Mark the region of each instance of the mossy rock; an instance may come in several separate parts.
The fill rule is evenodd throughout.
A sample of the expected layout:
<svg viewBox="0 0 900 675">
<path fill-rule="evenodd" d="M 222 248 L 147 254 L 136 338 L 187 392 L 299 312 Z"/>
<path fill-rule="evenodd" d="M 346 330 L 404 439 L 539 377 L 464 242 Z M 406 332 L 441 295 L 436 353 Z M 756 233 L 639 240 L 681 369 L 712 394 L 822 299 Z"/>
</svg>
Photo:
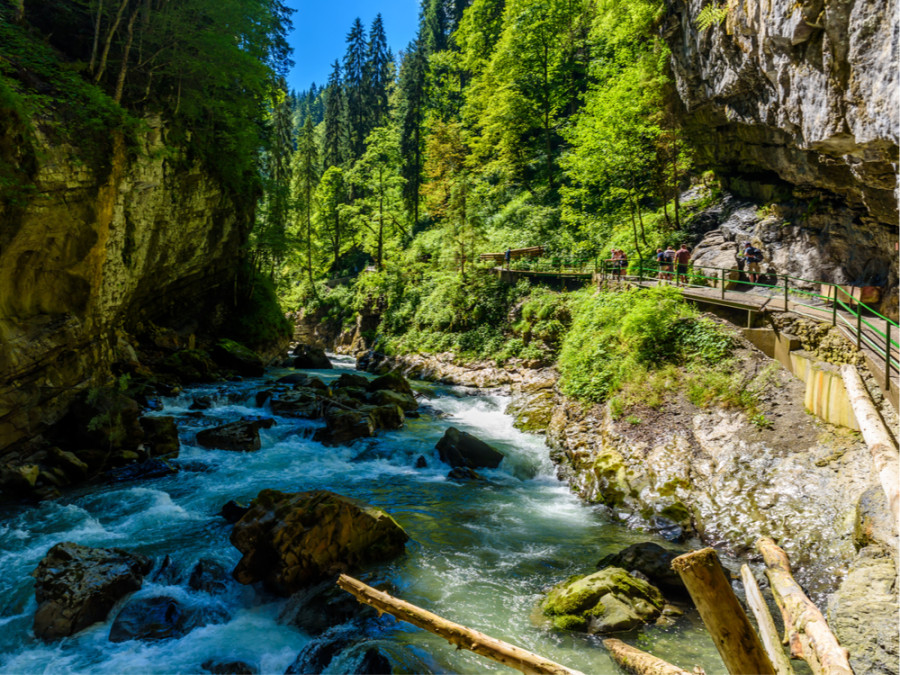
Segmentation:
<svg viewBox="0 0 900 675">
<path fill-rule="evenodd" d="M 198 349 L 184 349 L 176 352 L 167 357 L 162 365 L 163 369 L 177 376 L 180 381 L 184 383 L 207 382 L 215 381 L 219 375 L 216 365 L 205 351 Z"/>
<path fill-rule="evenodd" d="M 625 569 L 610 567 L 590 575 L 572 577 L 554 587 L 541 603 L 541 611 L 552 620 L 554 627 L 566 630 L 579 630 L 591 633 L 606 633 L 629 630 L 642 624 L 656 620 L 660 616 L 664 603 L 663 596 L 657 588 L 646 582 L 631 576 Z"/>
<path fill-rule="evenodd" d="M 265 371 L 264 363 L 260 356 L 242 344 L 229 339 L 220 339 L 212 349 L 212 357 L 221 367 L 233 370 L 243 376 L 255 377 L 262 376 Z"/>
<path fill-rule="evenodd" d="M 596 479 L 598 488 L 597 493 L 598 501 L 609 507 L 615 507 L 623 504 L 625 498 L 633 491 L 628 480 L 624 458 L 617 452 L 608 450 L 598 454 L 595 458 L 592 470 Z"/>
<path fill-rule="evenodd" d="M 681 501 L 676 501 L 661 510 L 658 514 L 672 521 L 685 528 L 691 528 L 692 516 L 691 512 Z"/>
</svg>

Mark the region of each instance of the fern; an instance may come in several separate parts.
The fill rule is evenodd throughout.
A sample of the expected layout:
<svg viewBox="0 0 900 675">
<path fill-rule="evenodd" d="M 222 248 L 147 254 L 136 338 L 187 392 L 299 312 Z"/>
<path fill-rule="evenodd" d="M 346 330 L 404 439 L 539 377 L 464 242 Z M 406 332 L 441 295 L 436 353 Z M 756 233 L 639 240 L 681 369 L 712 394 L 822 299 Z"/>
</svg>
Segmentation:
<svg viewBox="0 0 900 675">
<path fill-rule="evenodd" d="M 723 4 L 712 3 L 703 7 L 695 20 L 695 25 L 703 32 L 713 25 L 721 23 L 728 16 L 728 8 Z"/>
</svg>

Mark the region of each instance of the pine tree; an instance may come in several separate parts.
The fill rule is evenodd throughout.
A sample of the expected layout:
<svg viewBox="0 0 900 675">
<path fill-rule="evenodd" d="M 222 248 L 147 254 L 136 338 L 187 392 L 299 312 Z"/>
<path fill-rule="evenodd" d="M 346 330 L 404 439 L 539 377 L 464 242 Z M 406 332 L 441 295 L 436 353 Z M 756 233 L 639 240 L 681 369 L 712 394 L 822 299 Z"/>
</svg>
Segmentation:
<svg viewBox="0 0 900 675">
<path fill-rule="evenodd" d="M 423 163 L 422 154 L 424 132 L 423 128 L 427 63 L 422 45 L 418 42 L 411 42 L 403 59 L 400 70 L 397 115 L 400 128 L 401 174 L 406 181 L 404 188 L 404 201 L 411 220 L 411 233 L 419 221 L 419 193 L 421 188 Z"/>
<path fill-rule="evenodd" d="M 325 169 L 343 164 L 346 157 L 347 145 L 345 122 L 345 107 L 343 87 L 341 80 L 341 70 L 339 62 L 335 61 L 324 95 L 324 125 L 323 164 Z"/>
<path fill-rule="evenodd" d="M 299 137 L 297 150 L 295 154 L 293 163 L 294 183 L 293 195 L 298 217 L 298 228 L 305 246 L 307 275 L 311 288 L 315 294 L 313 268 L 314 261 L 313 252 L 313 231 L 312 222 L 314 206 L 314 194 L 318 183 L 319 169 L 318 151 L 315 135 L 315 127 L 311 117 L 307 117 Z"/>
<path fill-rule="evenodd" d="M 366 41 L 365 29 L 360 19 L 356 18 L 346 40 L 347 48 L 343 61 L 344 83 L 349 126 L 348 133 L 350 142 L 351 158 L 356 161 L 363 153 L 365 146 L 365 139 L 367 135 L 366 94 L 366 67 L 368 47 Z"/>
<path fill-rule="evenodd" d="M 429 54 L 442 51 L 447 48 L 448 24 L 444 0 L 424 0 L 421 21 L 420 34 L 424 39 L 424 46 Z"/>
<path fill-rule="evenodd" d="M 366 90 L 370 115 L 371 128 L 382 125 L 388 112 L 388 87 L 391 76 L 391 69 L 392 57 L 389 51 L 381 14 L 379 12 L 372 24 L 368 46 L 368 55 L 366 67 Z"/>
</svg>

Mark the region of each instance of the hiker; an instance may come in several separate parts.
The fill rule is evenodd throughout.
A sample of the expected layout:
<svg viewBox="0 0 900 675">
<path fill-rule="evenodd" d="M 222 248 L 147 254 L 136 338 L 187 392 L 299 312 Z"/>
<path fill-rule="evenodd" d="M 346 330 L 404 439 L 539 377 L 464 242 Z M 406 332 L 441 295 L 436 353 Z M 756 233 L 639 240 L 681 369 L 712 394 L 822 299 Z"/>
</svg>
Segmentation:
<svg viewBox="0 0 900 675">
<path fill-rule="evenodd" d="M 666 280 L 671 280 L 672 278 L 673 265 L 675 260 L 676 255 L 675 251 L 671 245 L 669 245 L 664 253 L 665 269 L 667 273 L 664 276 Z"/>
<path fill-rule="evenodd" d="M 743 254 L 747 262 L 748 278 L 753 285 L 758 282 L 760 271 L 760 264 L 763 260 L 763 254 L 761 250 L 752 246 L 750 242 L 745 242 Z"/>
<path fill-rule="evenodd" d="M 657 262 L 658 268 L 658 274 L 657 278 L 661 281 L 664 277 L 665 257 L 664 249 L 658 248 L 655 257 Z"/>
<path fill-rule="evenodd" d="M 510 269 L 511 254 L 511 250 L 508 246 L 504 254 L 504 257 L 506 269 Z"/>
<path fill-rule="evenodd" d="M 690 261 L 691 255 L 689 250 L 685 244 L 682 244 L 679 250 L 675 254 L 675 260 L 677 264 L 676 277 L 676 284 L 682 284 L 687 285 L 688 262 Z"/>
<path fill-rule="evenodd" d="M 619 276 L 622 277 L 627 274 L 628 260 L 627 255 L 624 250 L 619 250 Z"/>
</svg>

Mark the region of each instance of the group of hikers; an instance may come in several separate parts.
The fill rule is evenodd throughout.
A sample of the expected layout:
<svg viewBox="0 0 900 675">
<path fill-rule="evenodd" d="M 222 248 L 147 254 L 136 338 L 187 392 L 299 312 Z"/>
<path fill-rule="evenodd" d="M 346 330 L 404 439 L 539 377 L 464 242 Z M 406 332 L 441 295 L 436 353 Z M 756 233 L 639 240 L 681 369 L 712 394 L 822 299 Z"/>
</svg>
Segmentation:
<svg viewBox="0 0 900 675">
<path fill-rule="evenodd" d="M 670 281 L 674 279 L 676 285 L 686 285 L 688 281 L 689 264 L 691 259 L 691 249 L 685 244 L 681 244 L 677 250 L 670 245 L 666 249 L 658 248 L 655 257 L 658 267 L 658 279 L 664 281 Z M 744 242 L 738 249 L 736 256 L 739 271 L 743 271 L 746 265 L 749 282 L 753 284 L 758 283 L 760 274 L 760 264 L 763 260 L 763 252 L 748 242 Z M 622 277 L 628 266 L 628 257 L 624 250 L 612 248 L 607 263 L 607 267 L 613 276 Z"/>
</svg>

